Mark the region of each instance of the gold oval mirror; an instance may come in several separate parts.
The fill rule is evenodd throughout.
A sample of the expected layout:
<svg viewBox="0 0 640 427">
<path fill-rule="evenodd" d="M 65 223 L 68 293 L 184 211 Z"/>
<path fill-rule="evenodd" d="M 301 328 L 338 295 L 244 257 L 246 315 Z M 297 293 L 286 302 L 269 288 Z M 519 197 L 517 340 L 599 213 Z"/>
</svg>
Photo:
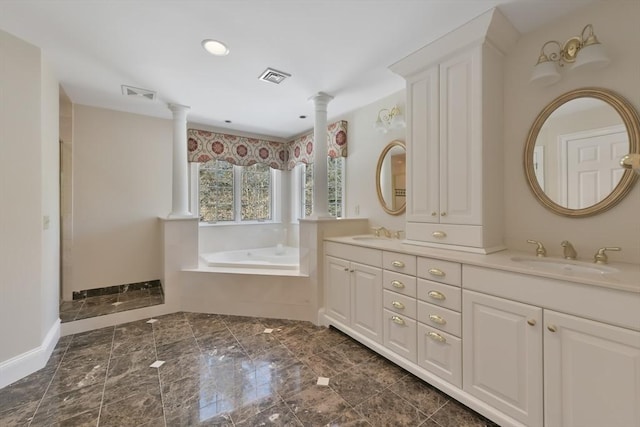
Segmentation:
<svg viewBox="0 0 640 427">
<path fill-rule="evenodd" d="M 398 140 L 394 140 L 385 147 L 380 155 L 376 170 L 376 186 L 378 198 L 384 211 L 392 215 L 400 215 L 406 210 L 406 151 L 404 142 Z"/>
<path fill-rule="evenodd" d="M 637 177 L 631 170 L 626 170 L 620 166 L 620 160 L 626 153 L 638 153 L 640 149 L 640 125 L 638 115 L 631 104 L 621 96 L 611 91 L 597 88 L 585 88 L 575 90 L 559 96 L 541 111 L 532 126 L 525 145 L 524 168 L 527 181 L 533 193 L 545 207 L 557 214 L 572 217 L 585 217 L 605 211 L 616 205 L 631 189 Z"/>
</svg>

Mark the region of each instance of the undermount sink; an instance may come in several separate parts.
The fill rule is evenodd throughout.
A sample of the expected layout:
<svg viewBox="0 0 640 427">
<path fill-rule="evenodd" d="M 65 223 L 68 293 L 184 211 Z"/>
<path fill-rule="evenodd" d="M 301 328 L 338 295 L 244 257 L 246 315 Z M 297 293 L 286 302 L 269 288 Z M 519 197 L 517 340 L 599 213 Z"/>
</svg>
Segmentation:
<svg viewBox="0 0 640 427">
<path fill-rule="evenodd" d="M 541 257 L 534 258 L 522 257 L 512 257 L 511 260 L 520 264 L 525 265 L 540 271 L 545 271 L 564 274 L 597 274 L 599 275 L 619 272 L 619 270 L 613 267 L 597 264 L 593 264 L 572 260 L 547 258 Z"/>
</svg>

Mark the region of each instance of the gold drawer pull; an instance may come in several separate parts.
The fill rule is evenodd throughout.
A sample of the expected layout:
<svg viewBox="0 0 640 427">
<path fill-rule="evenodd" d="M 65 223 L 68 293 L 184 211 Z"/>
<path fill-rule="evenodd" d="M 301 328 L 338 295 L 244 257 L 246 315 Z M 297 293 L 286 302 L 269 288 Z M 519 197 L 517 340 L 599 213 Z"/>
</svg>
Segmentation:
<svg viewBox="0 0 640 427">
<path fill-rule="evenodd" d="M 428 296 L 434 299 L 441 300 L 445 300 L 446 298 L 446 296 L 440 292 L 436 291 L 430 291 L 428 294 Z"/>
<path fill-rule="evenodd" d="M 394 288 L 403 289 L 405 288 L 405 286 L 402 282 L 397 280 L 393 280 L 391 283 L 391 284 Z"/>
<path fill-rule="evenodd" d="M 445 232 L 441 231 L 436 231 L 432 233 L 432 236 L 435 238 L 443 238 L 447 236 L 447 234 Z"/>
<path fill-rule="evenodd" d="M 404 304 L 398 301 L 394 301 L 391 303 L 394 308 L 399 309 L 405 309 L 405 308 Z"/>
<path fill-rule="evenodd" d="M 444 343 L 446 342 L 446 339 L 444 337 L 437 333 L 433 332 L 428 332 L 428 334 L 427 335 L 432 339 L 439 342 Z"/>
<path fill-rule="evenodd" d="M 391 263 L 393 267 L 402 268 L 406 267 L 405 266 L 405 263 L 401 261 L 396 260 Z"/>
<path fill-rule="evenodd" d="M 392 316 L 391 319 L 394 323 L 401 325 L 405 325 L 405 321 L 401 318 L 398 316 Z"/>
<path fill-rule="evenodd" d="M 435 268 L 432 268 L 428 270 L 428 272 L 429 274 L 440 277 L 444 277 L 446 275 L 445 272 L 439 269 Z"/>
<path fill-rule="evenodd" d="M 444 325 L 447 323 L 445 319 L 437 315 L 433 314 L 429 315 L 429 317 L 431 321 L 440 325 Z"/>
</svg>

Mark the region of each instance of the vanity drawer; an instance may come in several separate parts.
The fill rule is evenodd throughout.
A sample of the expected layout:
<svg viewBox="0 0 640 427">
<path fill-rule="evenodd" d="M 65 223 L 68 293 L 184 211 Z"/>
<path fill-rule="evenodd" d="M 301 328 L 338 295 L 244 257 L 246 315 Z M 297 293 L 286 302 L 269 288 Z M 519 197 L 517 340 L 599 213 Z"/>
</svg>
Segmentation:
<svg viewBox="0 0 640 427">
<path fill-rule="evenodd" d="M 420 301 L 417 308 L 418 316 L 418 321 L 430 326 L 459 337 L 461 336 L 461 314 L 457 312 L 431 304 Z"/>
<path fill-rule="evenodd" d="M 417 355 L 417 328 L 418 322 L 405 316 L 399 315 L 387 310 L 383 310 L 383 338 L 384 346 L 394 352 L 406 359 L 415 363 Z"/>
<path fill-rule="evenodd" d="M 417 261 L 417 276 L 423 278 L 452 285 L 461 286 L 462 271 L 462 267 L 460 263 L 430 258 L 419 257 Z"/>
<path fill-rule="evenodd" d="M 415 276 L 410 276 L 386 270 L 383 270 L 383 287 L 392 291 L 415 298 L 416 296 L 416 285 L 417 281 Z"/>
<path fill-rule="evenodd" d="M 393 312 L 416 319 L 416 312 L 417 308 L 415 299 L 395 292 L 390 291 L 385 289 L 383 292 L 383 304 L 384 308 Z"/>
<path fill-rule="evenodd" d="M 383 268 L 389 270 L 399 272 L 405 274 L 412 275 L 416 276 L 416 256 L 406 254 L 384 251 L 383 254 Z"/>
<path fill-rule="evenodd" d="M 458 387 L 462 388 L 462 346 L 461 339 L 446 333 L 422 324 L 418 322 L 418 365 L 453 384 Z"/>
<path fill-rule="evenodd" d="M 460 312 L 461 310 L 461 288 L 423 279 L 418 279 L 417 284 L 417 291 L 418 299 L 436 305 Z"/>
<path fill-rule="evenodd" d="M 325 254 L 346 260 L 352 261 L 371 266 L 380 267 L 382 262 L 382 251 L 374 249 L 333 242 L 324 242 L 324 250 Z"/>
</svg>

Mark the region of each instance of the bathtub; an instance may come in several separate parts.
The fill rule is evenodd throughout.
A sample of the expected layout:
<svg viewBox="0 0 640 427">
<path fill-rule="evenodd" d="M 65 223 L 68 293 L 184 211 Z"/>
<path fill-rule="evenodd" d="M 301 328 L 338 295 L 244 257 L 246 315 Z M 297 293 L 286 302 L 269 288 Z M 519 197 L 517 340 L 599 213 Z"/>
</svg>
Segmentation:
<svg viewBox="0 0 640 427">
<path fill-rule="evenodd" d="M 297 270 L 299 267 L 299 248 L 278 245 L 273 247 L 216 252 L 200 254 L 200 256 L 206 265 L 212 267 L 252 268 L 259 269 L 276 269 Z"/>
</svg>

